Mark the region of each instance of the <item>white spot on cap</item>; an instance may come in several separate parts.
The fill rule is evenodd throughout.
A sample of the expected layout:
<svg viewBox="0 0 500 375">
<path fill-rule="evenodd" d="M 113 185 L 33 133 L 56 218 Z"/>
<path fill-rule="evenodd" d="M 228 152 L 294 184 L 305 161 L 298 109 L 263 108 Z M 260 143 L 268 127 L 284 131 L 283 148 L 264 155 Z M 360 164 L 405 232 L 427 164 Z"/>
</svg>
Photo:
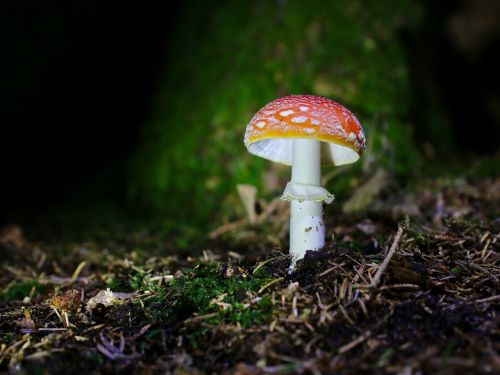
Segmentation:
<svg viewBox="0 0 500 375">
<path fill-rule="evenodd" d="M 309 134 L 314 134 L 316 131 L 316 129 L 312 128 L 305 128 L 304 131 Z"/>
<path fill-rule="evenodd" d="M 355 133 L 351 132 L 349 134 L 349 138 L 352 140 L 356 139 L 356 137 Z"/>
<path fill-rule="evenodd" d="M 294 111 L 292 110 L 288 110 L 280 112 L 280 115 L 284 117 L 286 117 L 294 113 Z"/>
<path fill-rule="evenodd" d="M 320 121 L 316 119 L 311 119 L 311 124 L 316 125 L 320 125 Z"/>
<path fill-rule="evenodd" d="M 305 106 L 301 106 L 299 107 L 300 111 L 303 111 L 304 112 L 309 110 L 309 108 Z"/>
<path fill-rule="evenodd" d="M 260 121 L 256 123 L 256 125 L 257 127 L 262 129 L 266 124 L 264 121 Z"/>
<path fill-rule="evenodd" d="M 290 120 L 294 123 L 304 123 L 306 122 L 308 118 L 305 116 L 298 116 L 293 118 Z"/>
</svg>

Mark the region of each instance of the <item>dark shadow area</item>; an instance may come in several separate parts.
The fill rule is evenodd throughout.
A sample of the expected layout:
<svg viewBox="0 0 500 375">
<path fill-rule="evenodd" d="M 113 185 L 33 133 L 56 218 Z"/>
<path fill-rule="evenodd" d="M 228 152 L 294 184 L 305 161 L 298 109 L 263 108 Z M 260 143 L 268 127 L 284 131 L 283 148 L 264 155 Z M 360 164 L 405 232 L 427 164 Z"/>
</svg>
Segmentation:
<svg viewBox="0 0 500 375">
<path fill-rule="evenodd" d="M 123 203 L 125 164 L 137 144 L 141 128 L 149 110 L 149 104 L 159 75 L 164 67 L 164 52 L 170 28 L 175 18 L 176 6 L 169 2 L 144 3 L 115 1 L 39 2 L 10 3 L 4 14 L 3 53 L 3 66 L 0 71 L 2 126 L 0 157 L 2 187 L 0 221 L 24 221 L 54 204 L 67 194 L 79 190 L 85 190 L 94 176 L 100 175 L 100 186 L 78 198 L 92 198 L 96 193 Z"/>
<path fill-rule="evenodd" d="M 414 94 L 411 115 L 415 122 L 415 134 L 420 143 L 431 142 L 437 151 L 453 151 L 457 154 L 486 154 L 495 152 L 498 148 L 498 140 L 500 132 L 500 76 L 498 69 L 500 62 L 498 51 L 500 47 L 500 2 L 494 1 L 424 1 L 424 20 L 416 31 L 403 33 L 402 40 L 406 50 Z"/>
<path fill-rule="evenodd" d="M 29 2 L 9 4 L 4 12 L 3 66 L 0 71 L 2 126 L 0 161 L 2 193 L 0 197 L 0 223 L 17 222 L 23 225 L 68 197 L 70 204 L 86 206 L 97 199 L 114 202 L 118 206 L 126 206 L 125 188 L 128 163 L 139 142 L 142 126 L 149 117 L 151 98 L 159 89 L 159 78 L 170 67 L 164 56 L 172 29 L 180 13 L 177 5 L 160 2 L 152 4 L 129 2 L 81 2 L 59 3 L 50 2 Z M 455 155 L 493 153 L 498 146 L 500 115 L 498 53 L 500 33 L 498 23 L 500 7 L 487 1 L 437 2 L 425 1 L 423 18 L 417 29 L 402 31 L 401 38 L 406 51 L 413 88 L 410 115 L 417 146 L 436 155 L 450 149 Z"/>
</svg>

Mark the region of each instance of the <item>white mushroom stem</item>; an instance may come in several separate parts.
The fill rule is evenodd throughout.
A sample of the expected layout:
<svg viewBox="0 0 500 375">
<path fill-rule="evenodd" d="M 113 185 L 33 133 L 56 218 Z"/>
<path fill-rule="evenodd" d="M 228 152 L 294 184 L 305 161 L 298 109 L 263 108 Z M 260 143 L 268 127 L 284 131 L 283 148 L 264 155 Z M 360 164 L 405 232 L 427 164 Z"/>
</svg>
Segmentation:
<svg viewBox="0 0 500 375">
<path fill-rule="evenodd" d="M 323 199 L 317 200 L 306 199 L 291 199 L 290 234 L 290 254 L 292 257 L 292 269 L 296 261 L 303 258 L 307 250 L 316 250 L 320 249 L 324 246 L 325 238 L 325 229 L 323 223 Z M 297 184 L 304 185 L 313 189 L 321 188 L 320 145 L 320 141 L 305 139 L 293 139 L 292 172 L 291 184 Z"/>
</svg>

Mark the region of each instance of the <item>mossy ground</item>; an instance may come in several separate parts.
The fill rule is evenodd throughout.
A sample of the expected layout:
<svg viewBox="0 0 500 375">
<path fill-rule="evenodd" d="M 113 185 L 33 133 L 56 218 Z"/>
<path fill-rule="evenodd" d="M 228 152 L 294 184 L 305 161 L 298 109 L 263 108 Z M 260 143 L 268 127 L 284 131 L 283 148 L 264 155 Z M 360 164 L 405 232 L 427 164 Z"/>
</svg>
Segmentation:
<svg viewBox="0 0 500 375">
<path fill-rule="evenodd" d="M 326 217 L 329 228 L 333 228 L 334 238 L 323 251 L 308 254 L 293 274 L 288 274 L 289 259 L 279 248 L 273 247 L 270 232 L 244 224 L 222 234 L 214 248 L 194 255 L 176 254 L 172 245 L 143 231 L 117 235 L 113 240 L 76 243 L 35 243 L 27 241 L 17 227 L 5 228 L 0 239 L 0 250 L 3 255 L 1 283 L 3 289 L 0 311 L 0 365 L 2 370 L 23 373 L 148 373 L 307 374 L 334 373 L 341 374 L 434 373 L 439 374 L 492 373 L 500 371 L 498 317 L 500 286 L 499 277 L 500 181 L 488 179 L 470 183 L 462 179 L 423 182 L 418 189 L 385 198 L 363 217 L 347 216 L 334 208 Z M 395 239 L 398 223 L 409 215 L 410 221 L 398 243 L 397 250 L 378 284 L 368 288 Z M 90 299 L 109 287 L 116 298 L 110 303 L 89 304 Z M 279 220 L 279 211 L 271 220 Z"/>
</svg>

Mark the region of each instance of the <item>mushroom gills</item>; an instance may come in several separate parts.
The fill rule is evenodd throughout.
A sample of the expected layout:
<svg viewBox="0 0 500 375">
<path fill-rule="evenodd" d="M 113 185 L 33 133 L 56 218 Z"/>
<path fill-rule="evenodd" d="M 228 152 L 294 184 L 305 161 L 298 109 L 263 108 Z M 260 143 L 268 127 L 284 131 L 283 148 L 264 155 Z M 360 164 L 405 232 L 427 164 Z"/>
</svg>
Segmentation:
<svg viewBox="0 0 500 375">
<path fill-rule="evenodd" d="M 271 138 L 260 140 L 252 143 L 247 147 L 250 153 L 269 160 L 291 166 L 292 164 L 293 138 Z M 353 163 L 359 159 L 358 153 L 350 148 L 342 145 L 331 143 L 321 142 L 321 160 L 323 164 L 333 164 L 337 166 Z"/>
</svg>

